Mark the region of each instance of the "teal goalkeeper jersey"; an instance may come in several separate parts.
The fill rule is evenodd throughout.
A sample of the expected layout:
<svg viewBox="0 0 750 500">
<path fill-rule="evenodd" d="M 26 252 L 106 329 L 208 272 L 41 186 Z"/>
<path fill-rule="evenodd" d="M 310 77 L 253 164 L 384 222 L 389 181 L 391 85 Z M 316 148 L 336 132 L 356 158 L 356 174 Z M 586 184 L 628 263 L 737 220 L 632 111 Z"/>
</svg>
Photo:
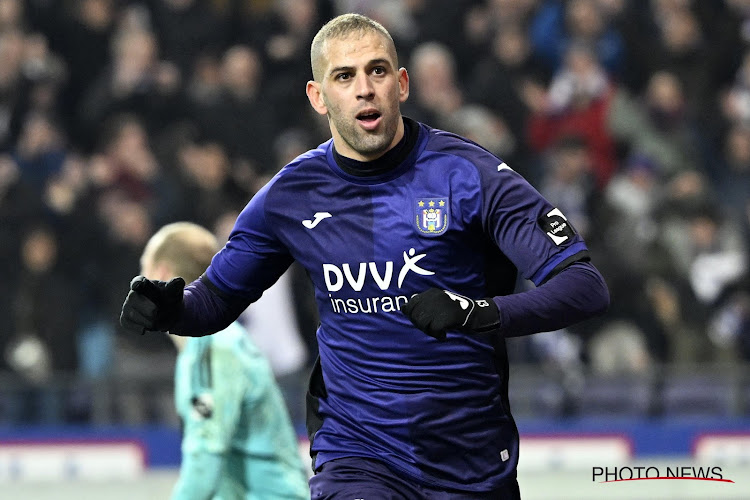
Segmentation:
<svg viewBox="0 0 750 500">
<path fill-rule="evenodd" d="M 182 447 L 183 463 L 180 480 L 175 490 L 174 498 L 191 498 L 190 492 L 205 488 L 205 477 L 190 476 L 186 469 L 186 460 L 191 457 L 220 456 L 222 460 L 213 462 L 220 465 L 214 499 L 236 498 L 251 499 L 309 499 L 309 490 L 294 431 L 283 399 L 267 360 L 254 345 L 241 325 L 234 323 L 224 330 L 213 335 L 189 339 L 177 358 L 175 382 L 176 409 L 184 424 Z"/>
</svg>

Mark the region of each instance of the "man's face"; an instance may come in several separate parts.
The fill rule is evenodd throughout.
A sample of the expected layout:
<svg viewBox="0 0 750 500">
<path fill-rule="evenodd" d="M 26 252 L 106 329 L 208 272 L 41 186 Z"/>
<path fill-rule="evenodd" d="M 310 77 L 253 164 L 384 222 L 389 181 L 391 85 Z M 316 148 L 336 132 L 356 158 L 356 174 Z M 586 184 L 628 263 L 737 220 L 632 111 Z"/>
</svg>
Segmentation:
<svg viewBox="0 0 750 500">
<path fill-rule="evenodd" d="M 320 82 L 308 82 L 307 93 L 312 105 L 318 113 L 327 115 L 336 147 L 341 155 L 362 161 L 368 161 L 378 158 L 396 144 L 404 134 L 399 106 L 408 96 L 408 76 L 406 70 L 395 68 L 395 58 L 384 37 L 374 33 L 369 33 L 362 36 L 350 36 L 346 38 L 329 40 L 324 51 L 323 73 Z"/>
</svg>

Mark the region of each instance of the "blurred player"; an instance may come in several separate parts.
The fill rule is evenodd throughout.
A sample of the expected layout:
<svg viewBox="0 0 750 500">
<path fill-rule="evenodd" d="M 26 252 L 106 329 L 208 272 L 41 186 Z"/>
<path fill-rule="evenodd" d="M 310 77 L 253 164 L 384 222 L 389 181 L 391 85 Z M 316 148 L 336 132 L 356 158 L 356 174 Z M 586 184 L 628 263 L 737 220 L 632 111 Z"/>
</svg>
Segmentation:
<svg viewBox="0 0 750 500">
<path fill-rule="evenodd" d="M 393 40 L 385 28 L 365 16 L 350 14 L 335 18 L 318 31 L 310 50 L 314 80 L 307 83 L 307 95 L 314 110 L 328 118 L 332 139 L 289 163 L 252 199 L 240 215 L 229 240 L 200 279 L 181 291 L 180 284 L 135 280 L 122 308 L 121 323 L 131 331 L 158 330 L 184 335 L 202 335 L 225 328 L 296 260 L 306 269 L 315 287 L 320 323 L 318 331 L 319 358 L 313 370 L 308 397 L 308 424 L 315 474 L 309 481 L 313 499 L 517 499 L 520 495 L 517 481 L 518 435 L 508 404 L 508 362 L 504 338 L 554 330 L 604 312 L 610 299 L 599 271 L 590 263 L 586 244 L 562 214 L 499 158 L 468 140 L 401 116 L 400 105 L 409 95 L 409 76 L 399 65 Z M 513 295 L 518 272 L 538 287 Z"/>
<path fill-rule="evenodd" d="M 183 423 L 182 460 L 179 479 L 173 491 L 172 499 L 308 499 L 309 492 L 296 438 L 281 394 L 268 363 L 250 340 L 246 330 L 236 322 L 214 335 L 197 338 L 171 336 L 178 350 L 175 379 L 175 399 L 177 411 Z M 203 272 L 218 249 L 216 240 L 210 232 L 195 224 L 183 222 L 168 225 L 160 229 L 148 242 L 141 259 L 142 274 L 150 279 L 166 281 L 177 275 L 193 281 Z"/>
</svg>

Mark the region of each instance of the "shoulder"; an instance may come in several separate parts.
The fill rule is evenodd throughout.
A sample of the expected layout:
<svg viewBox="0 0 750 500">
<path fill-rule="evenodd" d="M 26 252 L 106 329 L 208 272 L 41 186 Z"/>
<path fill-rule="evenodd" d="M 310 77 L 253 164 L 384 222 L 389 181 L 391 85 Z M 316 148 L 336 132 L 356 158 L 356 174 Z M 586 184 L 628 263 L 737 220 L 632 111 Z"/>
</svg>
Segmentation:
<svg viewBox="0 0 750 500">
<path fill-rule="evenodd" d="M 284 205 L 288 204 L 290 194 L 292 197 L 296 193 L 303 193 L 310 189 L 311 185 L 327 174 L 329 170 L 327 166 L 327 158 L 332 140 L 328 140 L 317 147 L 300 155 L 280 169 L 271 179 L 255 196 L 263 196 L 265 204 L 269 198 L 278 201 Z"/>
<path fill-rule="evenodd" d="M 301 172 L 305 172 L 309 170 L 326 164 L 326 156 L 333 140 L 328 140 L 317 147 L 306 152 L 298 156 L 293 160 L 284 166 L 270 181 L 268 185 L 274 185 L 279 183 L 283 183 L 292 179 Z"/>
<path fill-rule="evenodd" d="M 248 330 L 240 323 L 236 321 L 223 330 L 212 335 L 213 339 L 212 348 L 217 351 L 227 351 L 237 353 L 243 352 L 253 354 L 257 353 L 257 349 L 252 342 Z"/>
<path fill-rule="evenodd" d="M 425 154 L 433 154 L 441 155 L 454 166 L 457 164 L 462 164 L 469 165 L 481 170 L 489 168 L 495 170 L 503 162 L 496 156 L 480 145 L 460 135 L 440 129 L 428 127 L 423 125 L 426 129 L 428 135 L 427 142 L 425 149 Z"/>
<path fill-rule="evenodd" d="M 287 164 L 268 181 L 252 198 L 240 215 L 238 221 L 242 224 L 248 223 L 250 226 L 262 219 L 269 207 L 277 206 L 282 208 L 288 205 L 289 197 L 310 188 L 306 185 L 315 177 L 308 174 L 326 164 L 327 150 L 331 141 L 329 140 L 316 148 L 308 151 Z"/>
</svg>

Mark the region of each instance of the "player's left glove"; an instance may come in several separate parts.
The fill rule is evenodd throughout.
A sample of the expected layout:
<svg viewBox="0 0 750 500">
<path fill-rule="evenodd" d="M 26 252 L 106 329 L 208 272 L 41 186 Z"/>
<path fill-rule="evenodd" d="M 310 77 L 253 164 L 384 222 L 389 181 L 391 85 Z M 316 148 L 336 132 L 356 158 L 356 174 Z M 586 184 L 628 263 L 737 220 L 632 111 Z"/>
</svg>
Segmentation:
<svg viewBox="0 0 750 500">
<path fill-rule="evenodd" d="M 500 320 L 499 311 L 494 301 L 490 299 L 484 299 L 474 300 L 447 290 L 432 288 L 414 296 L 400 309 L 418 329 L 439 340 L 445 340 L 447 330 L 459 330 L 474 333 L 488 332 L 499 327 Z"/>
</svg>

